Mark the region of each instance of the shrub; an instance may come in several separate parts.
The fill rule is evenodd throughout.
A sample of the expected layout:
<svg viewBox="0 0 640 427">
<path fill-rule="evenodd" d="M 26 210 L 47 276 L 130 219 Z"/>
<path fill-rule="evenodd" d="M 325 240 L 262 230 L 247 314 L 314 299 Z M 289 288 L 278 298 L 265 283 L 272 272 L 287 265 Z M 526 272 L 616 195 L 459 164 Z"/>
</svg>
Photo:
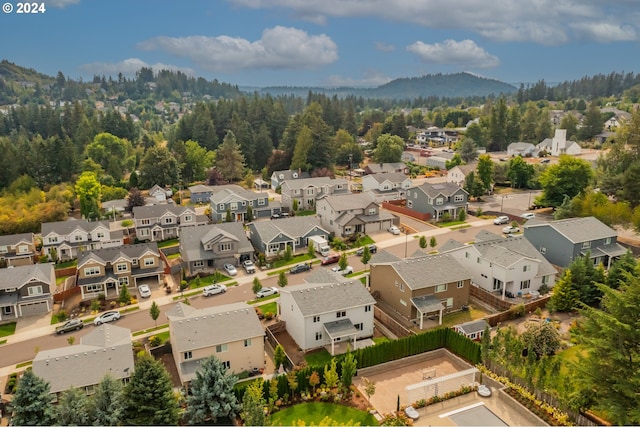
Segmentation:
<svg viewBox="0 0 640 427">
<path fill-rule="evenodd" d="M 156 347 L 161 345 L 162 343 L 162 339 L 158 336 L 154 335 L 154 336 L 149 337 L 149 345 L 152 347 Z"/>
<path fill-rule="evenodd" d="M 61 309 L 58 313 L 57 317 L 60 322 L 67 320 L 68 316 L 67 310 Z"/>
</svg>

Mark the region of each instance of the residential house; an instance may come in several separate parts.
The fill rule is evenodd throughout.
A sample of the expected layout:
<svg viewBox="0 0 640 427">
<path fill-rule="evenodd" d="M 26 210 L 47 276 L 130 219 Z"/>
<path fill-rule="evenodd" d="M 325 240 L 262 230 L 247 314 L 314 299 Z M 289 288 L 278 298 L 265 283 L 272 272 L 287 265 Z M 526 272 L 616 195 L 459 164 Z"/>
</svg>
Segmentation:
<svg viewBox="0 0 640 427">
<path fill-rule="evenodd" d="M 38 352 L 33 361 L 32 368 L 34 374 L 49 383 L 51 393 L 57 396 L 61 393 L 72 388 L 81 390 L 88 395 L 94 394 L 97 386 L 107 374 L 117 380 L 127 383 L 135 370 L 134 357 L 132 350 L 132 335 L 129 329 L 110 324 L 102 324 L 80 338 L 78 343 Z"/>
<path fill-rule="evenodd" d="M 166 189 L 161 187 L 157 185 L 153 185 L 148 191 L 149 196 L 154 197 L 158 202 L 163 203 L 168 201 L 172 196 L 174 192 L 170 189 Z"/>
<path fill-rule="evenodd" d="M 222 222 L 227 220 L 227 215 L 231 215 L 231 221 L 240 222 L 249 222 L 259 218 L 268 218 L 275 213 L 279 213 L 281 209 L 279 202 L 270 202 L 268 192 L 253 192 L 236 185 L 227 185 L 219 189 L 215 189 L 209 200 L 211 208 L 211 218 L 213 222 Z M 250 207 L 252 212 L 251 218 L 247 215 Z"/>
<path fill-rule="evenodd" d="M 121 215 L 125 213 L 128 207 L 128 199 L 116 199 L 105 202 L 101 203 L 101 207 L 103 212 L 111 217 L 115 217 L 117 215 Z"/>
<path fill-rule="evenodd" d="M 425 162 L 425 166 L 438 170 L 442 170 L 442 171 L 446 170 L 447 161 L 451 160 L 447 158 L 442 155 L 435 156 L 434 154 L 434 156 L 430 156 L 426 157 Z"/>
<path fill-rule="evenodd" d="M 362 178 L 362 191 L 372 191 L 376 198 L 376 202 L 380 203 L 384 201 L 393 200 L 404 199 L 406 190 L 413 185 L 411 179 L 401 172 L 392 172 L 394 173 L 374 174 L 367 175 Z"/>
<path fill-rule="evenodd" d="M 35 264 L 37 255 L 35 245 L 35 237 L 33 233 L 24 233 L 18 234 L 0 236 L 0 268 L 14 266 Z"/>
<path fill-rule="evenodd" d="M 380 205 L 376 203 L 374 195 L 369 192 L 362 192 L 364 193 L 327 196 L 318 200 L 316 210 L 317 215 L 321 222 L 322 227 L 335 235 L 343 237 L 351 235 L 355 233 L 365 234 L 369 234 L 386 230 L 396 222 L 396 217 L 389 212 L 381 210 Z"/>
<path fill-rule="evenodd" d="M 77 275 L 76 285 L 81 288 L 81 295 L 83 300 L 89 300 L 97 298 L 102 294 L 108 299 L 114 299 L 118 297 L 122 286 L 134 289 L 143 281 L 152 287 L 164 282 L 164 265 L 156 242 L 150 242 L 111 248 L 105 248 L 88 251 L 80 252 L 78 256 Z"/>
<path fill-rule="evenodd" d="M 264 254 L 266 258 L 270 258 L 285 252 L 287 246 L 291 247 L 294 254 L 306 249 L 308 245 L 308 238 L 312 236 L 319 236 L 325 238 L 328 242 L 330 238 L 330 232 L 323 228 L 319 218 L 311 216 L 297 216 L 270 221 L 257 221 L 248 224 L 249 234 L 249 238 L 256 251 Z"/>
<path fill-rule="evenodd" d="M 271 189 L 275 191 L 279 187 L 287 180 L 303 179 L 310 178 L 310 174 L 308 172 L 299 170 L 283 170 L 279 171 L 274 171 L 271 176 Z"/>
<path fill-rule="evenodd" d="M 568 267 L 576 258 L 588 255 L 595 265 L 603 264 L 605 268 L 609 269 L 613 261 L 626 253 L 627 249 L 617 242 L 617 232 L 594 217 L 584 217 L 580 218 L 571 218 L 548 222 L 528 222 L 524 228 L 524 236 L 550 263 L 562 267 Z"/>
<path fill-rule="evenodd" d="M 450 182 L 446 182 L 433 184 L 426 182 L 420 185 L 410 188 L 406 191 L 406 208 L 410 209 L 423 214 L 427 214 L 429 219 L 433 219 L 440 222 L 446 215 L 451 219 L 457 218 L 461 210 L 467 211 L 468 197 L 468 193 L 461 187 L 457 184 Z"/>
<path fill-rule="evenodd" d="M 195 210 L 191 208 L 172 204 L 161 204 L 149 206 L 138 206 L 134 207 L 132 212 L 135 225 L 136 236 L 139 240 L 160 241 L 171 239 L 179 237 L 182 228 L 196 225 L 198 224 Z"/>
<path fill-rule="evenodd" d="M 602 114 L 608 114 L 613 115 L 605 121 L 604 125 L 604 129 L 609 130 L 614 130 L 620 126 L 630 121 L 632 116 L 629 112 L 612 107 L 605 107 L 600 110 Z"/>
<path fill-rule="evenodd" d="M 299 285 L 289 286 L 280 290 L 279 309 L 280 318 L 285 324 L 289 334 L 304 352 L 330 345 L 332 355 L 335 355 L 335 344 L 348 341 L 352 350 L 358 348 L 358 340 L 373 337 L 374 319 L 373 307 L 376 301 L 359 281 L 355 280 L 347 283 L 308 283 Z"/>
<path fill-rule="evenodd" d="M 463 165 L 459 165 L 455 166 L 447 171 L 446 182 L 453 183 L 459 186 L 463 186 L 467 177 L 471 171 L 475 173 L 477 164 L 467 164 Z"/>
<path fill-rule="evenodd" d="M 3 269 L 0 275 L 0 321 L 16 319 L 27 316 L 45 314 L 51 312 L 53 305 L 53 299 L 52 295 L 56 285 L 54 263 L 45 263 L 19 266 Z"/>
<path fill-rule="evenodd" d="M 399 173 L 409 174 L 409 169 L 407 165 L 401 162 L 397 162 L 393 163 L 369 163 L 363 167 L 365 174 L 392 173 Z"/>
<path fill-rule="evenodd" d="M 180 237 L 180 253 L 187 275 L 193 276 L 199 273 L 209 274 L 222 267 L 227 263 L 238 265 L 246 259 L 251 259 L 254 252 L 254 248 L 248 239 L 242 223 L 236 222 L 229 222 L 210 225 L 206 225 L 184 229 Z"/>
<path fill-rule="evenodd" d="M 471 275 L 453 256 L 446 254 L 441 254 L 407 259 L 389 262 L 380 262 L 379 258 L 370 260 L 370 290 L 372 294 L 379 294 L 378 300 L 387 308 L 405 321 L 410 321 L 423 329 L 425 316 L 437 316 L 441 325 L 443 313 L 460 310 L 464 306 L 468 305 L 471 282 Z"/>
<path fill-rule="evenodd" d="M 457 142 L 459 138 L 458 131 L 446 128 L 440 128 L 432 126 L 425 130 L 416 133 L 416 142 L 422 147 L 433 146 L 431 147 L 445 146 L 449 146 Z"/>
<path fill-rule="evenodd" d="M 292 210 L 295 199 L 299 210 L 313 210 L 318 199 L 325 196 L 335 194 L 349 194 L 349 182 L 341 178 L 333 179 L 329 177 L 318 177 L 292 180 L 286 180 L 281 186 L 281 195 L 282 205 Z"/>
<path fill-rule="evenodd" d="M 556 129 L 554 137 L 545 139 L 536 146 L 536 148 L 539 152 L 544 151 L 548 152 L 553 156 L 560 156 L 561 154 L 576 155 L 581 154 L 581 147 L 576 141 L 566 141 L 566 129 Z"/>
<path fill-rule="evenodd" d="M 480 320 L 475 320 L 456 325 L 452 328 L 457 332 L 472 340 L 477 341 L 481 340 L 484 334 L 485 328 L 489 325 L 487 321 L 483 319 L 478 319 Z"/>
<path fill-rule="evenodd" d="M 439 253 L 445 253 L 455 258 L 470 274 L 474 284 L 487 291 L 496 293 L 502 296 L 516 296 L 529 294 L 533 291 L 538 291 L 543 284 L 550 288 L 554 285 L 557 271 L 545 258 L 541 256 L 533 245 L 521 235 L 507 238 L 491 233 L 487 233 L 482 237 L 478 236 L 473 244 L 465 245 L 452 240 L 445 242 Z"/>
<path fill-rule="evenodd" d="M 190 199 L 191 203 L 196 204 L 209 204 L 210 198 L 213 194 L 215 186 L 204 185 L 202 184 L 198 184 L 193 186 L 188 187 L 190 195 Z"/>
<path fill-rule="evenodd" d="M 109 221 L 102 221 L 90 222 L 86 220 L 79 220 L 71 219 L 66 221 L 43 223 L 41 229 L 43 248 L 43 253 L 48 255 L 51 260 L 56 259 L 63 262 L 71 260 L 77 257 L 79 251 L 122 246 L 123 244 L 123 231 L 110 231 Z"/>
<path fill-rule="evenodd" d="M 201 309 L 180 302 L 168 311 L 170 341 L 173 355 L 181 383 L 185 384 L 193 380 L 200 365 L 207 358 L 214 356 L 224 364 L 228 371 L 237 374 L 256 368 L 264 368 L 265 359 L 264 338 L 265 332 L 254 308 L 245 303 L 238 303 L 208 307 Z"/>
<path fill-rule="evenodd" d="M 534 157 L 538 155 L 539 149 L 535 145 L 531 143 L 521 142 L 513 142 L 508 145 L 507 150 L 507 155 L 510 157 L 520 156 L 523 157 Z"/>
</svg>

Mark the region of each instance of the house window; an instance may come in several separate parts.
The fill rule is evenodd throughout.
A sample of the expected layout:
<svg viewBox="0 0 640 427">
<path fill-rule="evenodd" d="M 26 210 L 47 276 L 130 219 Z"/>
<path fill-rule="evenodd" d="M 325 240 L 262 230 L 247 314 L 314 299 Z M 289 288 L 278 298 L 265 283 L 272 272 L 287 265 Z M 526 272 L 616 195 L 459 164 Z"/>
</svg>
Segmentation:
<svg viewBox="0 0 640 427">
<path fill-rule="evenodd" d="M 322 332 L 316 332 L 315 336 L 315 340 L 317 341 L 322 340 L 323 337 Z"/>
<path fill-rule="evenodd" d="M 479 263 L 480 263 L 480 257 L 477 257 L 477 258 L 476 262 Z"/>
<path fill-rule="evenodd" d="M 121 286 L 128 286 L 129 284 L 129 277 L 125 276 L 124 277 L 120 277 L 119 276 L 118 281 Z"/>
<path fill-rule="evenodd" d="M 402 282 L 399 283 L 399 288 L 401 292 L 404 292 L 404 283 Z"/>
<path fill-rule="evenodd" d="M 138 266 L 138 260 L 137 258 L 133 258 L 132 261 L 132 265 L 136 266 L 137 264 Z"/>
<path fill-rule="evenodd" d="M 252 341 L 250 337 L 249 339 L 245 339 L 244 342 L 244 347 L 251 347 L 252 345 Z"/>
<path fill-rule="evenodd" d="M 128 271 L 128 265 L 125 263 L 118 263 L 116 266 L 117 273 L 118 272 L 123 272 Z"/>
<path fill-rule="evenodd" d="M 230 243 L 223 243 L 219 245 L 219 249 L 221 252 L 226 251 L 230 251 L 232 248 L 232 244 Z"/>
<path fill-rule="evenodd" d="M 412 208 L 413 206 L 413 201 L 409 200 L 407 202 L 407 206 L 408 208 Z"/>
<path fill-rule="evenodd" d="M 204 265 L 204 260 L 197 260 L 192 262 L 192 267 L 196 268 L 199 267 L 203 267 Z"/>
<path fill-rule="evenodd" d="M 587 249 L 591 247 L 591 242 L 589 241 L 587 241 L 582 243 L 582 249 Z"/>
<path fill-rule="evenodd" d="M 238 204 L 237 202 L 233 202 L 230 204 L 230 208 L 233 212 L 233 210 L 237 210 L 238 208 Z"/>
<path fill-rule="evenodd" d="M 220 345 L 216 345 L 216 353 L 227 352 L 228 350 L 228 344 L 224 344 Z"/>
<path fill-rule="evenodd" d="M 371 307 L 371 305 L 367 305 L 366 307 L 365 305 L 365 312 L 371 312 L 372 305 Z"/>
<path fill-rule="evenodd" d="M 146 229 L 142 229 L 137 232 L 141 235 L 139 236 L 149 236 L 150 234 L 150 230 Z"/>
<path fill-rule="evenodd" d="M 192 351 L 187 351 L 183 353 L 184 359 L 185 360 L 189 360 L 193 358 Z"/>
<path fill-rule="evenodd" d="M 258 205 L 261 206 L 266 204 L 266 199 L 258 199 Z"/>
<path fill-rule="evenodd" d="M 458 281 L 457 284 L 457 288 L 463 288 L 464 286 L 464 282 L 462 281 Z"/>
<path fill-rule="evenodd" d="M 531 288 L 530 287 L 530 280 L 525 280 L 520 282 L 520 289 L 522 290 Z"/>
<path fill-rule="evenodd" d="M 346 317 L 346 311 L 339 311 L 336 313 L 336 317 L 339 318 Z"/>
<path fill-rule="evenodd" d="M 368 215 L 375 215 L 377 213 L 377 209 L 374 207 L 375 208 L 370 208 L 368 211 Z"/>
<path fill-rule="evenodd" d="M 36 285 L 38 286 L 30 286 L 28 289 L 28 295 L 31 296 L 42 295 L 43 293 L 43 287 L 40 285 Z"/>
<path fill-rule="evenodd" d="M 447 308 L 449 308 L 453 306 L 453 298 L 449 298 L 441 300 L 441 303 Z"/>
<path fill-rule="evenodd" d="M 607 245 L 611 244 L 611 238 L 609 237 L 605 239 L 605 245 Z"/>
<path fill-rule="evenodd" d="M 363 329 L 363 324 L 362 322 L 360 323 L 354 325 L 354 326 L 357 330 L 362 331 Z"/>
<path fill-rule="evenodd" d="M 48 240 L 49 243 L 56 243 L 58 242 L 58 238 L 57 236 L 55 237 L 49 237 Z"/>
<path fill-rule="evenodd" d="M 524 265 L 523 268 L 523 272 L 527 272 L 529 270 L 529 266 L 528 265 Z"/>
<path fill-rule="evenodd" d="M 219 206 L 219 210 L 222 211 L 224 210 L 224 204 L 220 204 Z"/>
<path fill-rule="evenodd" d="M 407 306 L 407 302 L 405 300 L 401 299 L 399 300 L 400 304 L 406 307 Z"/>
<path fill-rule="evenodd" d="M 187 215 L 184 217 L 184 221 L 187 222 L 191 222 L 193 219 L 192 215 Z"/>
<path fill-rule="evenodd" d="M 439 284 L 441 285 L 437 285 L 435 291 L 436 293 L 445 292 L 447 289 L 447 284 Z"/>
<path fill-rule="evenodd" d="M 98 292 L 103 290 L 102 284 L 93 284 L 85 286 L 85 292 L 92 293 Z"/>
<path fill-rule="evenodd" d="M 308 188 L 307 191 L 307 195 L 313 195 L 314 193 L 314 188 Z"/>
<path fill-rule="evenodd" d="M 465 252 L 465 258 L 469 258 L 470 256 L 469 252 Z"/>
<path fill-rule="evenodd" d="M 105 233 L 103 232 L 98 232 L 97 234 L 97 238 L 99 239 L 103 239 L 105 237 Z"/>
<path fill-rule="evenodd" d="M 164 224 L 172 224 L 174 223 L 174 219 L 171 217 L 166 217 L 168 218 L 164 218 Z"/>
<path fill-rule="evenodd" d="M 1 246 L 0 249 L 0 253 L 7 253 L 8 251 L 7 246 Z"/>
<path fill-rule="evenodd" d="M 242 206 L 246 206 L 246 201 L 242 201 Z"/>
<path fill-rule="evenodd" d="M 494 278 L 493 281 L 493 290 L 498 290 L 502 289 L 502 284 L 503 282 L 498 279 Z"/>
<path fill-rule="evenodd" d="M 540 253 L 544 255 L 545 253 L 546 255 L 546 247 L 540 247 L 539 252 L 540 250 Z"/>
<path fill-rule="evenodd" d="M 142 225 L 150 225 L 150 219 L 142 219 L 141 222 Z"/>
<path fill-rule="evenodd" d="M 18 253 L 26 253 L 30 252 L 30 251 L 29 247 L 25 245 L 22 245 L 18 247 Z M 2 252 L 1 249 L 0 252 Z"/>
<path fill-rule="evenodd" d="M 439 205 L 443 205 L 444 201 L 445 200 L 441 197 L 437 198 L 436 199 L 436 203 L 434 204 Z"/>
<path fill-rule="evenodd" d="M 100 273 L 100 267 L 87 267 L 89 268 L 85 268 L 84 271 L 85 276 L 92 276 L 99 275 Z"/>
<path fill-rule="evenodd" d="M 155 265 L 155 259 L 151 257 L 146 257 L 148 258 L 144 258 L 144 266 L 151 266 Z"/>
<path fill-rule="evenodd" d="M 320 322 L 320 316 L 314 316 L 313 319 L 313 323 L 317 323 Z"/>
<path fill-rule="evenodd" d="M 464 200 L 464 195 L 455 195 L 454 198 L 454 202 L 463 202 Z"/>
<path fill-rule="evenodd" d="M 549 276 L 543 276 L 542 279 L 542 284 L 546 284 L 545 285 L 549 283 Z"/>
<path fill-rule="evenodd" d="M 222 362 L 223 367 L 228 370 L 230 369 L 230 361 L 226 361 Z"/>
<path fill-rule="evenodd" d="M 74 238 L 75 241 L 81 241 L 83 240 L 83 236 L 79 235 L 75 235 Z"/>
<path fill-rule="evenodd" d="M 12 307 L 10 306 L 7 306 L 3 307 L 3 314 L 6 315 L 10 315 L 12 312 Z"/>
</svg>

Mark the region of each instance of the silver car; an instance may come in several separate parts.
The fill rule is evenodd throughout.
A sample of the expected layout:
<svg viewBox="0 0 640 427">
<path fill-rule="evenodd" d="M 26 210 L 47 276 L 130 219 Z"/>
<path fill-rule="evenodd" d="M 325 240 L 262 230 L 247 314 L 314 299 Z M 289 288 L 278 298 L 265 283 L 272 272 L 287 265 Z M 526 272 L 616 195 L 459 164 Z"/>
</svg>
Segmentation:
<svg viewBox="0 0 640 427">
<path fill-rule="evenodd" d="M 223 267 L 229 276 L 233 276 L 237 275 L 237 271 L 236 267 L 231 264 L 227 263 L 226 265 L 225 263 Z"/>
<path fill-rule="evenodd" d="M 119 311 L 107 311 L 98 316 L 94 319 L 94 324 L 97 326 L 102 325 L 100 324 L 111 322 L 120 319 L 121 315 Z"/>
<path fill-rule="evenodd" d="M 203 288 L 203 296 L 207 297 L 208 296 L 225 293 L 226 291 L 226 286 L 219 284 L 213 284 L 207 286 Z"/>
</svg>

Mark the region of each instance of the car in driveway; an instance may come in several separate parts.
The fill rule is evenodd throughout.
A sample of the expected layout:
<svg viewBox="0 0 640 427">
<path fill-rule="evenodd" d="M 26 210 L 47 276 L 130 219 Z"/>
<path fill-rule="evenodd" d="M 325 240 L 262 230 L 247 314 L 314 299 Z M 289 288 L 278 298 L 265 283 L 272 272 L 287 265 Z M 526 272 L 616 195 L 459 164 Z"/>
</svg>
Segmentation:
<svg viewBox="0 0 640 427">
<path fill-rule="evenodd" d="M 496 225 L 508 224 L 510 222 L 510 218 L 507 216 L 497 216 L 499 217 L 495 218 L 494 223 Z"/>
<path fill-rule="evenodd" d="M 252 274 L 256 272 L 256 268 L 254 263 L 250 260 L 247 260 L 243 261 L 242 265 L 244 269 L 247 274 Z"/>
<path fill-rule="evenodd" d="M 275 287 L 267 287 L 262 289 L 256 293 L 256 298 L 263 298 L 269 296 L 274 295 L 279 293 L 278 289 Z"/>
<path fill-rule="evenodd" d="M 204 297 L 225 293 L 227 289 L 226 286 L 219 284 L 213 284 L 211 285 L 205 286 L 203 289 L 203 295 Z"/>
<path fill-rule="evenodd" d="M 369 248 L 369 253 L 371 254 L 375 254 L 377 251 L 377 246 L 373 244 L 371 244 L 367 247 Z M 358 256 L 362 256 L 364 253 L 364 246 L 357 249 L 356 254 Z"/>
<path fill-rule="evenodd" d="M 397 226 L 393 225 L 390 227 L 389 227 L 387 231 L 394 235 L 398 235 L 400 234 L 400 230 Z"/>
<path fill-rule="evenodd" d="M 237 275 L 237 269 L 232 264 L 226 263 L 225 263 L 223 267 L 226 272 L 229 276 L 233 276 Z"/>
<path fill-rule="evenodd" d="M 71 319 L 66 322 L 62 325 L 55 328 L 55 333 L 57 334 L 61 334 L 82 329 L 84 326 L 83 320 L 75 318 L 77 319 Z"/>
<path fill-rule="evenodd" d="M 354 272 L 354 270 L 352 266 L 346 266 L 344 270 L 340 269 L 340 267 L 338 266 L 331 269 L 333 270 L 331 271 L 336 272 L 344 276 L 345 276 Z"/>
<path fill-rule="evenodd" d="M 289 269 L 290 274 L 295 274 L 310 270 L 311 268 L 311 264 L 307 263 L 301 263 L 296 265 L 295 265 Z"/>
<path fill-rule="evenodd" d="M 503 233 L 506 234 L 518 233 L 520 231 L 519 227 L 509 225 L 511 226 L 504 227 L 502 230 Z"/>
<path fill-rule="evenodd" d="M 149 286 L 145 284 L 143 284 L 138 286 L 138 291 L 141 298 L 149 298 L 151 295 L 151 291 Z"/>
<path fill-rule="evenodd" d="M 531 212 L 526 212 L 519 216 L 524 219 L 529 220 L 535 219 L 535 213 Z"/>
<path fill-rule="evenodd" d="M 94 325 L 98 326 L 104 323 L 115 321 L 119 319 L 120 319 L 121 315 L 119 311 L 107 311 L 98 316 L 94 319 Z"/>
<path fill-rule="evenodd" d="M 333 264 L 339 262 L 341 255 L 339 254 L 330 254 L 322 259 L 321 261 L 321 265 L 328 265 Z"/>
</svg>

